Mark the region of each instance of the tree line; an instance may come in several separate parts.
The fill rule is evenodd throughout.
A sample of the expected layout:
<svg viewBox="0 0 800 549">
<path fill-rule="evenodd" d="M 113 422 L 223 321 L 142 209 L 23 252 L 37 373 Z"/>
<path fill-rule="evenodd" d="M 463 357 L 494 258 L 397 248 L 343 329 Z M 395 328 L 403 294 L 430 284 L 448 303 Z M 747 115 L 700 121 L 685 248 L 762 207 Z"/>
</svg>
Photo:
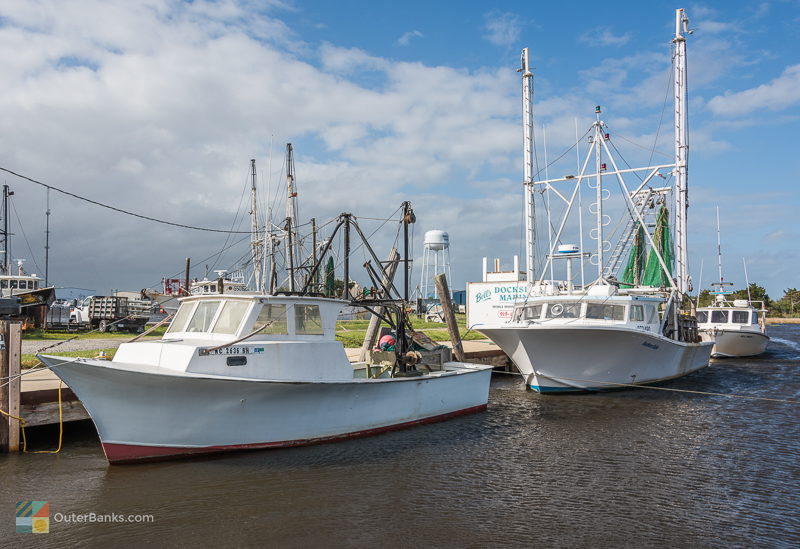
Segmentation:
<svg viewBox="0 0 800 549">
<path fill-rule="evenodd" d="M 800 291 L 795 288 L 789 288 L 785 290 L 783 297 L 777 300 L 772 300 L 769 296 L 764 288 L 756 283 L 750 283 L 749 288 L 749 298 L 753 301 L 762 301 L 764 305 L 769 311 L 769 316 L 778 317 L 800 317 Z M 698 306 L 703 307 L 707 306 L 713 303 L 715 296 L 707 290 L 702 290 L 699 295 Z M 726 296 L 729 301 L 740 299 L 748 299 L 748 288 L 737 290 Z"/>
</svg>

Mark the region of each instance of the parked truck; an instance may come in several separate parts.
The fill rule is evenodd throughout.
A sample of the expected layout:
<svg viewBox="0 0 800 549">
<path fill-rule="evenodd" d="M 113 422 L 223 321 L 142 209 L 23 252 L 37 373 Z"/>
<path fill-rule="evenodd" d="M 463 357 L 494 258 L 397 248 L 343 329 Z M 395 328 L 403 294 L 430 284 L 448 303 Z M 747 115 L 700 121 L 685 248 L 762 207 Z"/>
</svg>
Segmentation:
<svg viewBox="0 0 800 549">
<path fill-rule="evenodd" d="M 116 296 L 89 296 L 74 306 L 70 311 L 69 323 L 71 328 L 90 328 L 97 329 L 101 332 L 124 330 L 136 332 L 142 332 L 146 323 L 148 322 L 152 305 L 143 301 L 135 300 L 130 300 L 126 297 Z"/>
</svg>

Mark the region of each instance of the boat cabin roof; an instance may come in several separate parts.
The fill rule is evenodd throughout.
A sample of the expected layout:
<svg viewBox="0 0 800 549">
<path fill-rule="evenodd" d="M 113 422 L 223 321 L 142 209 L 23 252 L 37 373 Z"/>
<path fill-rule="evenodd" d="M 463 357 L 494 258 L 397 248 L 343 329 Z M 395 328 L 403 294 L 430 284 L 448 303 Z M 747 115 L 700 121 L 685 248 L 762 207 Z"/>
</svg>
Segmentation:
<svg viewBox="0 0 800 549">
<path fill-rule="evenodd" d="M 247 341 L 326 340 L 335 340 L 336 320 L 340 311 L 348 302 L 336 299 L 300 296 L 268 296 L 253 293 L 247 294 L 213 294 L 189 296 L 181 299 L 179 307 L 163 339 L 196 339 L 226 342 L 249 336 Z"/>
</svg>

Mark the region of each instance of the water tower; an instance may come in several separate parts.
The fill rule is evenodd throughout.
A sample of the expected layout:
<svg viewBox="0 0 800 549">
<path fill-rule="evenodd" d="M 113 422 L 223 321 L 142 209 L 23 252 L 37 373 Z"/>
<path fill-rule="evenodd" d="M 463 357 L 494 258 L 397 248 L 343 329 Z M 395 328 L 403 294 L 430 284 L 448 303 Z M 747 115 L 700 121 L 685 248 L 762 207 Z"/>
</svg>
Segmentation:
<svg viewBox="0 0 800 549">
<path fill-rule="evenodd" d="M 449 236 L 447 232 L 440 230 L 430 230 L 425 233 L 424 238 L 424 250 L 420 288 L 422 298 L 426 299 L 429 297 L 438 297 L 436 287 L 433 279 L 436 275 L 445 273 L 448 283 L 452 285 L 450 269 L 449 244 Z"/>
</svg>

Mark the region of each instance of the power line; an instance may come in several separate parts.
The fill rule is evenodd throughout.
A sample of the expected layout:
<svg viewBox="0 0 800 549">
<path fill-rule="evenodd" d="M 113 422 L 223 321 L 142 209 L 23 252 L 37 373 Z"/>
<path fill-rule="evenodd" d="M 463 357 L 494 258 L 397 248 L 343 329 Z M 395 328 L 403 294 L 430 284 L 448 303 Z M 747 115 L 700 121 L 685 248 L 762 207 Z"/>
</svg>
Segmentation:
<svg viewBox="0 0 800 549">
<path fill-rule="evenodd" d="M 119 213 L 162 224 L 194 230 L 209 232 L 232 234 L 250 234 L 250 231 L 236 231 L 208 228 L 188 225 L 162 220 L 125 210 L 96 201 L 44 183 L 18 173 L 0 166 L 0 171 L 2 171 L 44 187 L 63 194 Z"/>
</svg>

